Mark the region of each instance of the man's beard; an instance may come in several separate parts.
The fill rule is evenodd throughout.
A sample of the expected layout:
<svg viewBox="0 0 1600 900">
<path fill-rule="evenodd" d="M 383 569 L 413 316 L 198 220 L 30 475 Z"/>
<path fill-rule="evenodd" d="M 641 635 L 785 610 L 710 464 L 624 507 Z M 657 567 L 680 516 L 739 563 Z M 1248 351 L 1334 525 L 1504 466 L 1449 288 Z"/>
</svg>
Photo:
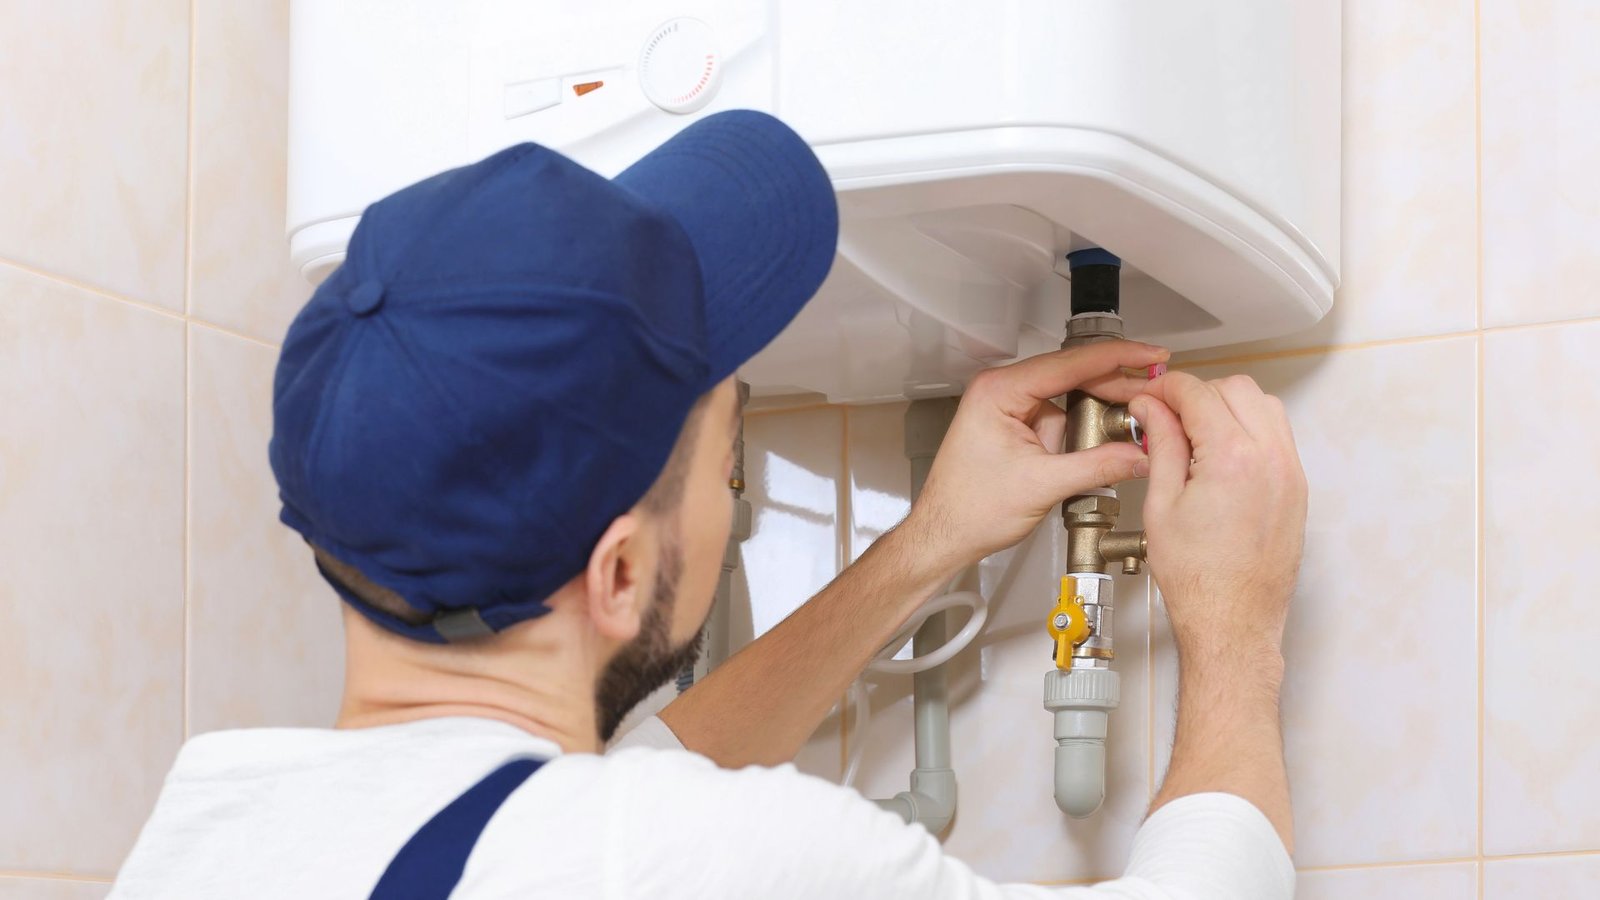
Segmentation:
<svg viewBox="0 0 1600 900">
<path fill-rule="evenodd" d="M 704 639 L 704 628 L 697 629 L 695 636 L 676 648 L 671 645 L 670 631 L 677 587 L 683 566 L 683 555 L 676 539 L 664 542 L 661 563 L 654 583 L 652 600 L 642 616 L 639 632 L 633 640 L 619 650 L 602 675 L 596 691 L 597 722 L 602 743 L 609 742 L 626 715 L 639 703 L 689 665 L 698 659 Z"/>
</svg>

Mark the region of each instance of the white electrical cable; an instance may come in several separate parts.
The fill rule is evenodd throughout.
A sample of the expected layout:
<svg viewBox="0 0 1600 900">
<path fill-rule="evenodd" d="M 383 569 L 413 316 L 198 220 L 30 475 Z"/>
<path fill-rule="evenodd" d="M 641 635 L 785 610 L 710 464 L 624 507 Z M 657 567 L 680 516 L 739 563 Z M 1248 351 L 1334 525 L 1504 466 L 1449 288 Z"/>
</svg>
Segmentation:
<svg viewBox="0 0 1600 900">
<path fill-rule="evenodd" d="M 846 766 L 841 778 L 841 784 L 848 787 L 853 785 L 863 757 L 864 737 L 870 718 L 869 706 L 870 702 L 865 683 L 860 677 L 850 684 L 845 702 L 853 705 L 855 710 L 850 731 L 853 738 L 849 752 Z"/>
<path fill-rule="evenodd" d="M 971 643 L 986 622 L 988 611 L 987 602 L 980 593 L 973 591 L 960 591 L 943 594 L 929 601 L 920 608 L 917 613 L 896 635 L 867 667 L 869 671 L 900 675 L 918 673 L 944 664 Z M 971 609 L 970 617 L 961 630 L 932 653 L 901 660 L 893 658 L 899 650 L 929 618 L 940 612 L 963 607 Z"/>
<path fill-rule="evenodd" d="M 923 605 L 867 666 L 868 671 L 899 675 L 914 674 L 945 664 L 972 643 L 987 621 L 989 603 L 977 591 L 956 591 L 937 596 Z M 931 616 L 955 608 L 967 608 L 972 610 L 963 628 L 933 652 L 902 660 L 893 658 Z M 864 681 L 860 677 L 851 684 L 845 701 L 855 707 L 851 728 L 854 737 L 841 784 L 851 786 L 859 769 L 865 746 L 864 736 L 870 720 L 870 704 Z"/>
</svg>

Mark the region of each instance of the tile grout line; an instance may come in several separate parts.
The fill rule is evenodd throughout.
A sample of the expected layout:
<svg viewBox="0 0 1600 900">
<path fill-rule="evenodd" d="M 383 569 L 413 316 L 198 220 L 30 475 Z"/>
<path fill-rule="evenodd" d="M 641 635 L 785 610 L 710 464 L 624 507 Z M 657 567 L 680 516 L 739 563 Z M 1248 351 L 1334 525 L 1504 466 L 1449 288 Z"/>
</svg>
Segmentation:
<svg viewBox="0 0 1600 900">
<path fill-rule="evenodd" d="M 1486 444 L 1485 413 L 1486 403 L 1485 352 L 1486 338 L 1480 334 L 1476 348 L 1476 443 L 1475 447 L 1476 467 L 1476 527 L 1475 531 L 1476 569 L 1475 623 L 1476 657 L 1477 828 L 1475 837 L 1479 872 L 1479 900 L 1482 900 L 1482 864 L 1485 857 L 1486 711 L 1486 639 L 1487 617 L 1485 581 L 1487 573 L 1486 556 L 1486 471 L 1485 460 Z"/>
<path fill-rule="evenodd" d="M 183 567 L 182 639 L 181 644 L 182 673 L 181 692 L 182 711 L 181 715 L 182 737 L 186 742 L 190 736 L 191 676 L 192 646 L 192 570 L 191 547 L 193 534 L 192 521 L 193 401 L 193 328 L 184 327 L 184 413 L 183 442 L 184 467 L 182 491 L 183 531 L 182 563 Z"/>
<path fill-rule="evenodd" d="M 217 324 L 191 317 L 186 317 L 186 321 L 194 327 L 209 330 L 257 345 L 275 351 L 281 351 L 281 344 L 271 342 L 242 333 Z"/>
<path fill-rule="evenodd" d="M 1600 315 L 1545 321 L 1487 326 L 1460 331 L 1408 337 L 1380 339 L 1343 344 L 1314 346 L 1186 361 L 1169 364 L 1171 368 L 1187 370 L 1200 368 L 1243 364 L 1409 345 L 1438 343 L 1449 340 L 1546 328 L 1600 324 Z"/>
<path fill-rule="evenodd" d="M 50 272 L 16 260 L 0 258 L 0 267 L 6 267 L 42 280 L 74 289 L 100 299 L 128 305 L 141 310 L 186 322 L 187 315 L 159 305 L 114 294 L 104 289 L 62 274 Z"/>
<path fill-rule="evenodd" d="M 849 564 L 853 530 L 852 490 L 853 478 L 850 465 L 849 442 L 849 406 L 829 404 L 839 411 L 841 432 L 840 437 L 840 476 L 836 483 L 836 553 L 835 578 Z M 850 719 L 849 690 L 839 699 L 839 720 L 840 776 L 842 780 L 848 763 L 849 723 Z M 870 698 L 863 696 L 863 702 L 870 703 Z"/>
<path fill-rule="evenodd" d="M 1480 864 L 1481 860 L 1474 856 L 1464 856 L 1433 859 L 1403 860 L 1388 862 L 1338 864 L 1298 867 L 1296 871 L 1302 873 L 1338 872 L 1422 867 L 1427 866 Z"/>
<path fill-rule="evenodd" d="M 848 405 L 825 402 L 817 402 L 791 406 L 750 409 L 744 412 L 746 418 L 760 417 L 792 413 L 799 413 L 833 409 L 844 409 Z"/>
<path fill-rule="evenodd" d="M 1486 578 L 1485 467 L 1485 413 L 1484 257 L 1481 45 L 1482 41 L 1481 0 L 1473 0 L 1473 50 L 1475 187 L 1475 323 L 1477 331 L 1475 370 L 1475 434 L 1476 594 L 1475 598 L 1477 771 L 1475 848 L 1476 852 L 1475 881 L 1477 900 L 1483 900 L 1485 892 L 1484 864 L 1485 842 L 1485 678 Z"/>
<path fill-rule="evenodd" d="M 1483 900 L 1483 774 L 1485 770 L 1483 751 L 1488 714 L 1485 704 L 1485 631 L 1488 615 L 1485 579 L 1488 575 L 1485 533 L 1488 526 L 1485 515 L 1485 465 L 1482 460 L 1486 445 L 1483 424 L 1483 411 L 1485 407 L 1485 380 L 1483 373 L 1486 337 L 1478 334 L 1477 349 L 1477 411 L 1477 446 L 1474 454 L 1477 458 L 1477 483 L 1474 491 L 1477 502 L 1477 573 L 1477 592 L 1474 615 L 1477 634 L 1478 718 L 1478 790 L 1477 803 L 1478 900 Z"/>
<path fill-rule="evenodd" d="M 1482 147 L 1481 46 L 1481 0 L 1474 0 L 1474 64 L 1475 194 L 1475 307 L 1476 329 L 1481 333 L 1484 328 L 1484 294 L 1483 287 L 1484 255 Z"/>
<path fill-rule="evenodd" d="M 190 735 L 192 636 L 191 598 L 192 594 L 192 501 L 193 331 L 188 324 L 193 305 L 194 277 L 194 248 L 196 227 L 195 180 L 195 120 L 197 69 L 197 17 L 196 0 L 190 0 L 188 7 L 188 72 L 186 122 L 185 208 L 183 315 L 185 324 L 183 336 L 184 346 L 183 374 L 184 386 L 183 456 L 184 462 L 182 493 L 183 527 L 182 563 L 183 573 L 181 660 L 181 716 L 182 739 L 186 742 Z"/>
<path fill-rule="evenodd" d="M 1443 865 L 1473 865 L 1481 874 L 1482 866 L 1489 862 L 1512 862 L 1526 860 L 1573 858 L 1586 858 L 1600 856 L 1600 849 L 1587 850 L 1536 851 L 1521 853 L 1464 856 L 1378 862 L 1323 865 L 1296 867 L 1297 872 L 1308 873 L 1332 872 L 1403 868 Z"/>
<path fill-rule="evenodd" d="M 92 285 L 61 274 L 46 271 L 19 261 L 0 258 L 0 268 L 9 268 L 40 280 L 67 287 L 97 299 L 125 305 L 170 319 L 207 329 L 277 351 L 281 350 L 281 344 L 255 337 L 206 320 L 151 303 L 115 294 Z M 772 410 L 778 412 L 788 410 Z"/>
<path fill-rule="evenodd" d="M 1171 363 L 1172 368 L 1185 370 L 1408 345 L 1433 343 L 1459 338 L 1556 327 L 1600 324 L 1600 314 L 1532 322 L 1514 323 L 1453 332 L 1359 341 L 1343 344 L 1318 345 Z M 120 295 L 64 274 L 48 271 L 16 260 L 0 257 L 0 267 L 8 267 L 40 279 L 63 285 L 105 300 L 119 303 L 216 331 L 275 350 L 281 350 L 281 344 L 249 335 L 199 316 L 166 308 L 152 303 Z M 743 414 L 749 418 L 878 404 L 854 404 L 821 401 L 799 405 L 749 409 Z"/>
<path fill-rule="evenodd" d="M 183 313 L 186 318 L 194 311 L 192 299 L 194 280 L 193 268 L 195 233 L 196 135 L 195 120 L 197 73 L 197 0 L 189 0 L 188 9 L 188 97 L 186 123 L 185 212 L 186 223 L 184 249 L 184 300 Z"/>
<path fill-rule="evenodd" d="M 1428 344 L 1473 336 L 1479 333 L 1477 329 L 1409 337 L 1378 339 L 1333 345 L 1322 345 L 1266 351 L 1190 361 L 1170 363 L 1169 368 L 1185 370 L 1219 366 L 1228 366 L 1331 354 L 1371 349 L 1376 349 L 1415 344 Z"/>
<path fill-rule="evenodd" d="M 1510 861 L 1572 857 L 1585 858 L 1589 857 L 1600 856 L 1600 848 L 1584 850 L 1568 850 L 1534 851 L 1504 854 L 1490 854 L 1483 857 L 1483 862 L 1498 861 Z"/>
<path fill-rule="evenodd" d="M 67 872 L 0 869 L 0 879 L 10 878 L 17 879 L 61 881 L 103 884 L 109 885 L 113 883 L 114 879 L 102 876 L 84 875 Z"/>
</svg>

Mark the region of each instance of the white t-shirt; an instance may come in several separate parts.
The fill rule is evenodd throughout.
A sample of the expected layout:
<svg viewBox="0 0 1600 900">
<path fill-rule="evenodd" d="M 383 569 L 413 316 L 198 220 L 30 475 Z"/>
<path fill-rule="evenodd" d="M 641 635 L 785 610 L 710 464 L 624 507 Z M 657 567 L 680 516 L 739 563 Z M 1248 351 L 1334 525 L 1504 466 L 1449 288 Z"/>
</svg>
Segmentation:
<svg viewBox="0 0 1600 900">
<path fill-rule="evenodd" d="M 1200 794 L 1170 802 L 1140 827 L 1125 877 L 1098 886 L 1071 888 L 994 884 L 947 854 L 921 825 L 910 826 L 851 791 L 789 767 L 725 770 L 681 747 L 660 720 L 649 720 L 608 754 L 562 754 L 556 745 L 503 723 L 479 718 L 443 718 L 358 730 L 257 729 L 203 734 L 186 743 L 111 894 L 112 898 L 365 898 L 400 847 L 437 811 L 512 756 L 534 756 L 550 760 L 508 798 L 481 835 L 453 898 L 763 898 L 919 898 L 1062 898 L 1146 900 L 1291 900 L 1294 870 L 1270 823 L 1252 804 L 1229 794 Z M 1046 839 L 1020 830 L 1017 841 Z"/>
</svg>

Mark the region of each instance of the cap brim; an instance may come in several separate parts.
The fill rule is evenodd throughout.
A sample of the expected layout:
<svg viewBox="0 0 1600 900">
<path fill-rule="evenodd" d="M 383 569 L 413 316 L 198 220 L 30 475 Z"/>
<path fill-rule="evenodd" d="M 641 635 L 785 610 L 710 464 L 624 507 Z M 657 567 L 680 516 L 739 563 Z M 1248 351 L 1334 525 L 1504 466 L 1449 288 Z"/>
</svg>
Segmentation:
<svg viewBox="0 0 1600 900">
<path fill-rule="evenodd" d="M 711 115 L 692 124 L 613 179 L 675 219 L 685 231 L 698 257 L 704 292 L 709 385 L 730 376 L 781 332 L 822 284 L 832 264 L 838 241 L 838 212 L 831 182 L 815 155 L 799 135 L 771 115 L 739 109 Z"/>
</svg>

